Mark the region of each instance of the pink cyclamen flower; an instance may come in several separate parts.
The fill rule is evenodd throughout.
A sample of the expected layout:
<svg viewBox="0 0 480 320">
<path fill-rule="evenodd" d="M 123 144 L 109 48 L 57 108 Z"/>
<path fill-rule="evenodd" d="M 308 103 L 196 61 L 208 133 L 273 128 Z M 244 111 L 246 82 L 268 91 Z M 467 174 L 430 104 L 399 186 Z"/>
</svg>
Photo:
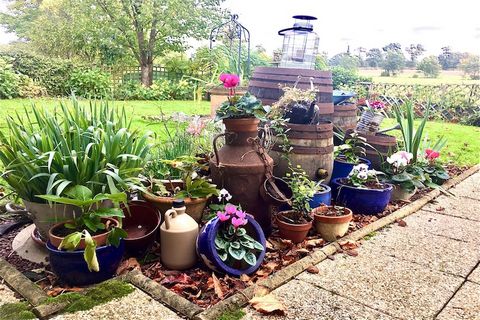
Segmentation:
<svg viewBox="0 0 480 320">
<path fill-rule="evenodd" d="M 234 217 L 232 219 L 232 226 L 233 224 L 234 228 L 238 228 L 240 226 L 247 224 L 247 219 Z"/>
<path fill-rule="evenodd" d="M 237 86 L 240 82 L 240 79 L 238 75 L 234 74 L 228 74 L 222 73 L 219 78 L 220 81 L 223 82 L 224 87 L 227 88 L 233 88 Z"/>
<path fill-rule="evenodd" d="M 237 207 L 234 205 L 229 203 L 225 205 L 225 209 L 224 209 L 226 214 L 231 215 L 235 215 L 237 211 Z"/>
<path fill-rule="evenodd" d="M 226 212 L 218 211 L 217 214 L 217 218 L 218 216 L 219 220 L 223 222 L 229 220 L 230 218 L 230 214 L 229 216 Z"/>
<path fill-rule="evenodd" d="M 376 100 L 378 101 L 374 101 L 369 103 L 370 107 L 376 110 L 383 110 L 385 108 L 385 104 L 383 102 Z"/>
<path fill-rule="evenodd" d="M 431 160 L 431 161 L 434 160 L 440 156 L 440 153 L 431 149 L 426 149 L 425 151 L 425 155 L 426 159 Z"/>
<path fill-rule="evenodd" d="M 242 218 L 242 219 L 246 217 L 246 212 L 245 212 L 241 210 L 237 210 L 235 214 L 237 216 L 235 217 L 241 218 Z"/>
</svg>

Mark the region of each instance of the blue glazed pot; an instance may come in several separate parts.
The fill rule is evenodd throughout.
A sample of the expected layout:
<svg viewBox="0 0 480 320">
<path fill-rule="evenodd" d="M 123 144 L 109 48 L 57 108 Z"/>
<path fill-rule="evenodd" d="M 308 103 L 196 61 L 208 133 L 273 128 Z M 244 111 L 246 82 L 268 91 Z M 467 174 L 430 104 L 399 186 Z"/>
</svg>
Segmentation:
<svg viewBox="0 0 480 320">
<path fill-rule="evenodd" d="M 392 184 L 386 184 L 386 189 L 363 189 L 345 185 L 338 181 L 343 178 L 337 178 L 331 181 L 333 199 L 337 205 L 342 205 L 352 210 L 356 214 L 376 214 L 384 211 L 390 200 L 393 188 Z"/>
<path fill-rule="evenodd" d="M 332 180 L 336 179 L 337 178 L 343 178 L 348 176 L 348 175 L 356 164 L 352 163 L 350 163 L 340 160 L 335 159 L 332 173 L 330 183 L 332 186 Z M 368 165 L 369 169 L 371 168 L 371 163 L 368 159 L 362 158 L 360 158 L 360 163 L 363 163 Z"/>
<path fill-rule="evenodd" d="M 265 255 L 266 241 L 262 228 L 260 226 L 251 215 L 247 215 L 248 223 L 245 227 L 249 235 L 263 245 L 264 249 L 257 257 L 257 264 L 244 269 L 237 269 L 229 266 L 220 259 L 215 248 L 215 237 L 222 222 L 216 217 L 207 222 L 201 229 L 197 239 L 196 245 L 197 253 L 204 263 L 211 269 L 218 272 L 225 273 L 238 277 L 244 274 L 250 274 L 256 271 L 262 263 Z"/>
<path fill-rule="evenodd" d="M 321 185 L 324 189 L 325 187 L 325 191 L 317 192 L 309 202 L 310 208 L 313 209 L 318 207 L 323 204 L 328 205 L 332 204 L 331 203 L 331 189 L 328 185 L 322 184 Z"/>
<path fill-rule="evenodd" d="M 50 242 L 47 243 L 47 248 L 49 252 L 49 261 L 53 271 L 61 280 L 72 286 L 82 286 L 102 282 L 112 277 L 115 273 L 122 259 L 125 247 L 124 241 L 122 239 L 118 248 L 112 245 L 97 247 L 96 253 L 99 264 L 99 272 L 90 272 L 84 259 L 84 250 L 69 251 L 59 250 L 52 246 Z"/>
</svg>

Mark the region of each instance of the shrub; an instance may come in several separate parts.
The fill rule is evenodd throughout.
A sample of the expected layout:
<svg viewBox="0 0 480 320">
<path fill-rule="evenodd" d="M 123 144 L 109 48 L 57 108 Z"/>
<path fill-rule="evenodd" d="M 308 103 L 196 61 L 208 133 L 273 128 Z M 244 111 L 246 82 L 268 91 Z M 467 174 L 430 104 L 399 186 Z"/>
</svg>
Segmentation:
<svg viewBox="0 0 480 320">
<path fill-rule="evenodd" d="M 472 80 L 479 80 L 480 78 L 480 56 L 476 55 L 469 55 L 469 56 L 462 60 L 460 66 L 460 68 L 464 71 L 465 75 L 469 75 Z"/>
<path fill-rule="evenodd" d="M 79 70 L 72 73 L 69 80 L 68 84 L 71 92 L 79 96 L 87 98 L 105 98 L 110 96 L 110 82 L 109 75 L 105 73 L 98 69 L 92 69 L 88 70 Z"/>
<path fill-rule="evenodd" d="M 0 56 L 0 99 L 8 99 L 18 97 L 19 93 L 19 76 L 12 71 L 12 67 L 7 61 L 7 59 L 2 59 Z"/>
<path fill-rule="evenodd" d="M 154 81 L 154 82 L 150 88 L 146 88 L 137 81 L 127 81 L 121 84 L 115 91 L 115 98 L 123 100 L 189 100 L 193 99 L 194 87 L 189 81 L 185 80 L 175 81 L 164 79 L 163 80 Z"/>
<path fill-rule="evenodd" d="M 436 56 L 428 56 L 430 57 L 426 57 L 418 64 L 417 69 L 423 72 L 426 77 L 435 78 L 440 74 L 441 66 Z"/>
<path fill-rule="evenodd" d="M 46 88 L 38 84 L 33 80 L 27 76 L 23 75 L 19 75 L 19 96 L 23 98 L 32 98 L 48 96 L 48 94 Z"/>
<path fill-rule="evenodd" d="M 365 81 L 370 82 L 372 79 L 359 76 L 357 72 L 353 70 L 346 69 L 340 66 L 332 67 L 333 87 L 334 89 L 338 89 L 347 88 L 353 87 L 357 82 Z"/>
</svg>

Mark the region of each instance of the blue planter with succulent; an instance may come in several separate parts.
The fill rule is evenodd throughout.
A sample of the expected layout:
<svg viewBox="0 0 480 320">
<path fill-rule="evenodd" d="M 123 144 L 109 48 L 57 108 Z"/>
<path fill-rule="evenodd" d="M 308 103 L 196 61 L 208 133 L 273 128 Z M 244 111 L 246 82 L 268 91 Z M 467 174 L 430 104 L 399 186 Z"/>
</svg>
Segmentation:
<svg viewBox="0 0 480 320">
<path fill-rule="evenodd" d="M 211 269 L 215 271 L 239 277 L 243 274 L 250 274 L 256 271 L 260 266 L 265 256 L 266 240 L 261 227 L 255 220 L 253 216 L 246 213 L 238 207 L 232 204 L 227 203 L 226 205 L 213 205 L 217 211 L 217 215 L 206 223 L 202 228 L 198 236 L 196 245 L 197 249 L 197 253 L 205 264 Z"/>
<path fill-rule="evenodd" d="M 348 177 L 342 178 L 337 178 L 332 181 L 332 190 L 333 198 L 336 204 L 344 206 L 352 210 L 356 214 L 376 214 L 384 211 L 390 200 L 393 188 L 391 184 L 380 182 L 377 177 L 377 172 L 374 170 L 368 170 L 368 165 L 361 164 L 354 167 Z"/>
</svg>

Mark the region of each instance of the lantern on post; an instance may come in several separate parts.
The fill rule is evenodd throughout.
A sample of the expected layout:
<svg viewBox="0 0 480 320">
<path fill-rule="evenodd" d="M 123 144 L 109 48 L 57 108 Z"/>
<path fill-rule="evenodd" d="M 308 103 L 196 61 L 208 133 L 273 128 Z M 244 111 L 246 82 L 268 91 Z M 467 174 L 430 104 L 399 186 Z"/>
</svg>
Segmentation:
<svg viewBox="0 0 480 320">
<path fill-rule="evenodd" d="M 304 15 L 296 15 L 292 17 L 296 20 L 293 27 L 280 30 L 278 34 L 284 37 L 282 49 L 282 56 L 279 67 L 291 68 L 314 69 L 316 56 L 318 51 L 319 41 L 319 37 L 313 30 L 313 26 L 311 21 L 318 19 L 316 17 Z"/>
</svg>

